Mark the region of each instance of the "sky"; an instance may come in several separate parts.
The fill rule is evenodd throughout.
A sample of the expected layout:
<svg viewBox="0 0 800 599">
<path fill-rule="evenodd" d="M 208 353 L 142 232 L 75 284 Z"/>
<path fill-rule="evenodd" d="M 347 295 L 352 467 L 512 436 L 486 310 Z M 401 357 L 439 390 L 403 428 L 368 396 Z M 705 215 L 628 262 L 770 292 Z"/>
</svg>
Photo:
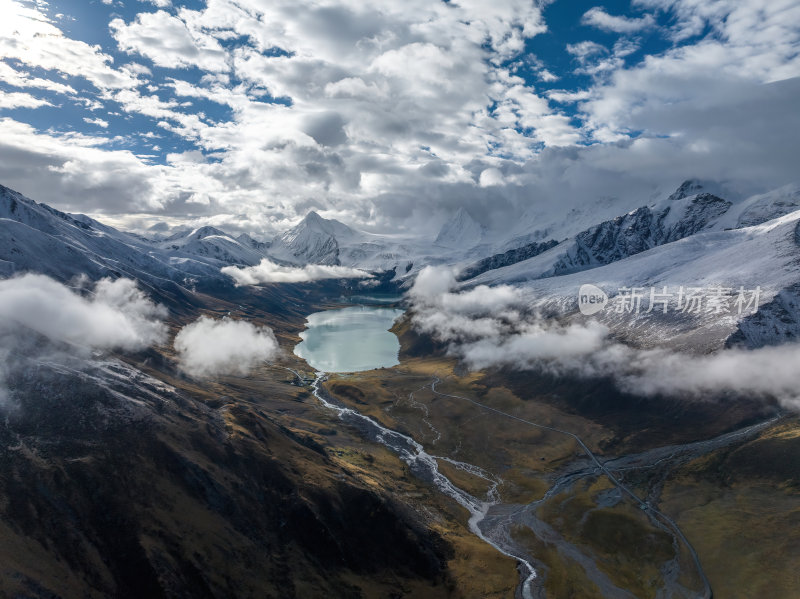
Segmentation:
<svg viewBox="0 0 800 599">
<path fill-rule="evenodd" d="M 542 207 L 559 210 L 611 201 L 633 207 L 669 193 L 688 177 L 718 181 L 740 194 L 763 192 L 797 180 L 800 137 L 800 4 L 795 0 L 552 0 L 408 0 L 403 2 L 339 0 L 0 0 L 0 183 L 39 201 L 128 229 L 142 229 L 154 224 L 210 224 L 267 238 L 313 211 L 371 231 L 430 234 L 461 205 L 487 227 L 501 228 Z"/>
</svg>

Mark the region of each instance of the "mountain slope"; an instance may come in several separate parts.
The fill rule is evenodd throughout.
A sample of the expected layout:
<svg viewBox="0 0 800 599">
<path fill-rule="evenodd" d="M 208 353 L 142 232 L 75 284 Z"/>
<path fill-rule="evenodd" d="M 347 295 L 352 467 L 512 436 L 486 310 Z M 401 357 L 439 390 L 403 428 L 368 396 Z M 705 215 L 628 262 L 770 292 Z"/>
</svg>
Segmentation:
<svg viewBox="0 0 800 599">
<path fill-rule="evenodd" d="M 212 226 L 206 226 L 170 237 L 158 243 L 158 247 L 171 252 L 179 252 L 197 257 L 209 258 L 231 265 L 255 265 L 265 256 L 264 252 L 255 241 L 246 236 L 242 239 L 235 239 L 223 231 Z"/>
<path fill-rule="evenodd" d="M 412 511 L 375 486 L 361 481 L 356 468 L 350 469 L 321 446 L 313 419 L 304 430 L 278 414 L 290 408 L 304 422 L 305 413 L 321 418 L 314 405 L 303 406 L 304 393 L 278 371 L 243 379 L 196 384 L 177 375 L 169 361 L 154 350 L 127 360 L 143 359 L 148 372 L 113 357 L 85 359 L 64 348 L 39 357 L 40 348 L 33 342 L 14 357 L 21 365 L 6 382 L 16 408 L 5 411 L 0 431 L 0 595 L 11 597 L 116 597 L 126 599 L 170 597 L 308 597 L 310 593 L 333 597 L 362 596 L 360 587 L 384 589 L 384 578 L 414 588 L 427 587 L 429 596 L 447 597 L 445 561 L 449 546 Z M 350 434 L 343 430 L 336 440 L 345 445 Z"/>
<path fill-rule="evenodd" d="M 721 188 L 717 185 L 690 180 L 685 182 L 667 198 L 651 205 L 641 206 L 627 213 L 591 226 L 562 241 L 555 247 L 552 239 L 526 243 L 467 266 L 462 272 L 461 279 L 468 279 L 493 268 L 501 268 L 526 259 L 526 279 L 557 276 L 591 269 L 618 261 L 659 246 L 692 236 L 703 231 L 719 231 L 757 225 L 800 209 L 800 185 L 794 184 L 742 200 L 730 201 L 706 190 Z M 513 237 L 505 246 L 513 245 L 513 240 L 524 241 L 530 237 Z M 556 230 L 562 227 L 552 226 Z"/>
<path fill-rule="evenodd" d="M 481 242 L 484 232 L 483 227 L 461 206 L 452 218 L 443 225 L 436 238 L 435 244 L 448 248 L 455 249 L 465 249 L 473 247 L 477 245 Z"/>
<path fill-rule="evenodd" d="M 690 236 L 713 225 L 731 206 L 730 202 L 708 193 L 701 193 L 696 195 L 678 199 L 673 199 L 653 207 L 642 207 L 628 214 L 599 224 L 578 234 L 563 256 L 553 265 L 553 274 L 557 275 L 611 263 L 654 247 Z"/>
<path fill-rule="evenodd" d="M 225 283 L 228 279 L 220 273 L 220 268 L 234 261 L 249 261 L 235 263 L 256 264 L 262 255 L 254 249 L 247 248 L 221 232 L 212 233 L 209 229 L 195 231 L 169 243 L 158 244 L 137 236 L 122 232 L 82 215 L 73 216 L 35 202 L 8 188 L 0 186 L 0 266 L 5 273 L 39 272 L 61 280 L 68 280 L 79 275 L 86 275 L 92 278 L 125 276 L 159 286 L 169 282 L 184 286 L 191 286 L 199 281 Z"/>
<path fill-rule="evenodd" d="M 274 239 L 269 250 L 270 255 L 280 260 L 292 263 L 303 264 L 308 263 L 330 265 L 339 265 L 339 240 L 351 238 L 354 234 L 353 230 L 338 221 L 325 219 L 312 211 L 296 226 Z"/>
<path fill-rule="evenodd" d="M 559 276 L 552 276 L 552 263 L 558 258 L 559 246 L 529 260 L 485 273 L 464 283 L 469 286 L 482 285 L 515 284 L 527 290 L 543 311 L 582 320 L 586 319 L 577 312 L 577 293 L 581 285 L 589 283 L 602 288 L 611 298 L 609 307 L 595 317 L 622 337 L 643 345 L 670 344 L 697 351 L 715 349 L 736 338 L 750 346 L 779 343 L 792 338 L 793 332 L 800 330 L 800 316 L 792 307 L 800 305 L 800 245 L 799 241 L 800 210 L 753 227 L 702 232 L 599 266 Z M 660 293 L 665 285 L 674 296 L 679 288 L 726 289 L 731 306 L 740 287 L 750 291 L 761 288 L 758 314 L 729 312 L 719 314 L 703 311 L 696 314 L 672 311 L 663 316 L 658 309 L 646 314 L 651 287 Z M 642 292 L 642 310 L 636 313 L 618 312 L 611 306 L 623 288 L 640 288 Z"/>
</svg>

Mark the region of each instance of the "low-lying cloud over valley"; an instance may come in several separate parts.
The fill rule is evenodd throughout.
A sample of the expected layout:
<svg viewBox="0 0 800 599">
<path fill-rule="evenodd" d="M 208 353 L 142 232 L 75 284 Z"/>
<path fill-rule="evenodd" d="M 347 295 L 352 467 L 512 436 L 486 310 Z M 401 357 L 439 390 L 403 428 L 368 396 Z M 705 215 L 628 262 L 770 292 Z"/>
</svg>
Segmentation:
<svg viewBox="0 0 800 599">
<path fill-rule="evenodd" d="M 502 367 L 523 370 L 538 370 L 561 376 L 611 377 L 621 389 L 635 394 L 682 396 L 699 398 L 717 397 L 729 393 L 776 399 L 789 408 L 800 410 L 800 344 L 793 343 L 750 350 L 726 349 L 703 355 L 663 348 L 639 349 L 615 340 L 611 330 L 597 321 L 563 323 L 556 319 L 543 317 L 530 309 L 532 298 L 523 290 L 507 286 L 490 287 L 480 286 L 464 291 L 455 291 L 455 278 L 452 269 L 425 267 L 409 294 L 412 305 L 412 322 L 416 329 L 447 344 L 449 353 L 459 358 L 472 370 Z"/>
<path fill-rule="evenodd" d="M 257 326 L 245 321 L 227 318 L 217 319 L 203 316 L 181 329 L 174 341 L 174 346 L 178 354 L 179 367 L 186 373 L 197 378 L 213 377 L 225 374 L 236 374 L 245 375 L 258 364 L 276 358 L 279 353 L 278 343 L 270 327 Z"/>
<path fill-rule="evenodd" d="M 244 286 L 271 283 L 295 283 L 331 279 L 359 278 L 365 279 L 374 277 L 369 273 L 359 269 L 340 266 L 309 264 L 302 266 L 286 266 L 277 264 L 265 258 L 258 265 L 249 267 L 239 267 L 233 266 L 221 268 L 221 271 L 233 278 L 237 286 Z"/>
</svg>

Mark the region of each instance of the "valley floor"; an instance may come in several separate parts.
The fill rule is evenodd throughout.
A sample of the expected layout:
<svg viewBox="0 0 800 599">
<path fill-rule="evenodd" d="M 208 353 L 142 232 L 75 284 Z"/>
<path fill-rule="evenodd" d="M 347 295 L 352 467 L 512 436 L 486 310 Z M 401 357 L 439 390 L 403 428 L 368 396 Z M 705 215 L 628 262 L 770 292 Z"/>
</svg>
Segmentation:
<svg viewBox="0 0 800 599">
<path fill-rule="evenodd" d="M 727 597 L 795 597 L 800 590 L 795 565 L 799 554 L 796 534 L 800 505 L 798 461 L 800 422 L 794 417 L 742 412 L 737 422 L 708 421 L 693 443 L 679 424 L 665 423 L 649 443 L 644 435 L 610 427 L 559 404 L 553 397 L 535 392 L 535 384 L 521 390 L 480 373 L 458 376 L 456 365 L 447 359 L 410 358 L 394 369 L 331 377 L 325 386 L 332 397 L 395 430 L 408 434 L 439 458 L 439 469 L 461 488 L 484 500 L 496 485 L 498 495 L 480 525 L 481 531 L 536 566 L 538 576 L 531 590 L 549 597 L 692 597 Z M 597 456 L 602 470 L 587 452 Z M 581 442 L 563 431 L 577 434 Z"/>
<path fill-rule="evenodd" d="M 37 381 L 16 380 L 21 409 L 8 415 L 0 431 L 0 597 L 451 597 L 703 597 L 705 575 L 715 597 L 797 597 L 800 587 L 795 565 L 800 554 L 800 421 L 757 405 L 648 404 L 597 385 L 509 373 L 466 373 L 400 326 L 401 364 L 395 368 L 329 377 L 321 386 L 327 397 L 413 439 L 435 458 L 438 471 L 457 488 L 487 506 L 480 519 L 434 485 L 383 443 L 342 420 L 315 397 L 311 368 L 290 353 L 306 314 L 325 305 L 299 293 L 292 297 L 208 302 L 201 311 L 214 315 L 232 314 L 274 327 L 284 352 L 279 363 L 260 367 L 248 377 L 224 377 L 202 384 L 178 373 L 169 346 L 122 359 L 107 357 L 90 365 L 37 363 Z M 292 304 L 279 321 L 259 302 Z M 531 581 L 523 562 L 531 563 L 537 575 Z"/>
</svg>

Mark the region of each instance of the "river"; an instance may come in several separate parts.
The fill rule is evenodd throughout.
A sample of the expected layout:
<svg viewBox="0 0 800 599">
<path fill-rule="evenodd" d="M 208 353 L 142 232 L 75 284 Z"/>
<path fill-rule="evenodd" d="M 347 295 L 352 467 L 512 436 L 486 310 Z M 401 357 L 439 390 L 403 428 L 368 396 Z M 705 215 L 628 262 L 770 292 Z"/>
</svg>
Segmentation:
<svg viewBox="0 0 800 599">
<path fill-rule="evenodd" d="M 508 505 L 501 502 L 497 492 L 498 479 L 491 473 L 471 464 L 428 453 L 422 445 L 409 436 L 385 427 L 373 419 L 343 405 L 327 394 L 321 384 L 329 373 L 355 372 L 398 365 L 399 340 L 389 329 L 404 312 L 398 308 L 360 305 L 314 313 L 307 317 L 307 330 L 301 333 L 302 342 L 295 347 L 294 353 L 308 362 L 318 373 L 311 390 L 323 406 L 336 412 L 343 421 L 359 429 L 366 438 L 383 444 L 398 454 L 416 476 L 429 482 L 469 511 L 469 527 L 472 532 L 504 554 L 517 560 L 521 579 L 516 595 L 524 599 L 544 596 L 544 591 L 534 566 L 537 562 L 512 540 L 511 529 L 516 525 L 524 525 L 540 536 L 556 541 L 560 551 L 571 552 L 593 582 L 609 597 L 631 597 L 624 589 L 618 588 L 590 561 L 535 516 L 536 507 L 550 496 L 567 490 L 576 482 L 587 477 L 606 476 L 615 486 L 620 499 L 625 495 L 647 513 L 653 523 L 673 536 L 677 545 L 682 545 L 689 549 L 705 588 L 695 596 L 711 598 L 711 590 L 694 549 L 674 521 L 638 496 L 618 479 L 618 473 L 628 468 L 646 468 L 662 461 L 701 455 L 754 433 L 770 421 L 710 440 L 686 445 L 661 448 L 633 456 L 621 456 L 603 463 L 595 456 L 578 436 L 573 433 L 522 419 L 465 397 L 443 393 L 435 389 L 439 380 L 435 377 L 428 385 L 437 396 L 471 403 L 488 413 L 569 436 L 586 455 L 578 468 L 568 467 L 551 481 L 552 486 L 543 498 L 526 505 Z M 457 486 L 439 471 L 438 462 L 443 461 L 486 480 L 490 487 L 485 498 L 475 497 Z M 664 593 L 693 596 L 693 592 L 677 583 L 679 568 L 676 560 L 668 565 L 676 571 L 665 577 Z"/>
</svg>

